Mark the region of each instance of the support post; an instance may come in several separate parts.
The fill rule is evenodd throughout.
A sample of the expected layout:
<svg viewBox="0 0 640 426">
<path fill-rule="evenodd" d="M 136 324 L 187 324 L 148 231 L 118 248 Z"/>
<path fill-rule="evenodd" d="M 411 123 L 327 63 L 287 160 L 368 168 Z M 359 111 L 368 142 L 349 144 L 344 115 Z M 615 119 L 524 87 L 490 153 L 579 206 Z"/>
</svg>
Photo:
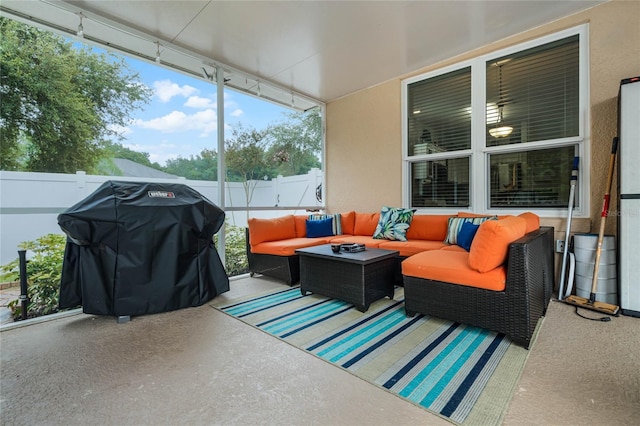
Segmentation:
<svg viewBox="0 0 640 426">
<path fill-rule="evenodd" d="M 225 174 L 224 147 L 224 69 L 220 66 L 216 66 L 216 73 L 217 99 L 217 144 L 218 154 L 217 158 L 218 164 L 218 204 L 221 209 L 225 210 Z M 225 239 L 226 223 L 223 224 L 218 234 L 218 253 L 223 265 L 226 265 L 225 247 L 226 243 Z"/>
</svg>

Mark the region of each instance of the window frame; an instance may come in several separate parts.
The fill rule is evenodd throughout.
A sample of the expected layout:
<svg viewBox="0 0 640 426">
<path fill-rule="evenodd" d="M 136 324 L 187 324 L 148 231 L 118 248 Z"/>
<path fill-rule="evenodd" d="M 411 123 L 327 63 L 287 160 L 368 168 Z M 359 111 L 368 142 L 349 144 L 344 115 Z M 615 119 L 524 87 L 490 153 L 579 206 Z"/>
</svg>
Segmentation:
<svg viewBox="0 0 640 426">
<path fill-rule="evenodd" d="M 436 212 L 444 214 L 454 214 L 460 211 L 491 214 L 503 213 L 507 211 L 531 211 L 542 217 L 557 217 L 566 215 L 566 208 L 522 207 L 490 207 L 490 155 L 520 152 L 577 145 L 577 154 L 580 159 L 576 197 L 580 202 L 574 208 L 573 217 L 589 217 L 590 210 L 590 121 L 589 70 L 589 24 L 574 27 L 498 50 L 409 78 L 402 80 L 401 84 L 402 148 L 402 205 L 407 208 L 411 206 L 411 166 L 413 162 L 469 157 L 469 208 L 443 207 L 415 207 L 418 213 Z M 577 136 L 558 139 L 488 147 L 486 137 L 486 63 L 499 58 L 575 35 L 579 35 L 579 120 Z M 459 70 L 471 66 L 471 149 L 434 154 L 408 155 L 409 143 L 408 139 L 409 99 L 408 87 L 413 83 Z"/>
</svg>

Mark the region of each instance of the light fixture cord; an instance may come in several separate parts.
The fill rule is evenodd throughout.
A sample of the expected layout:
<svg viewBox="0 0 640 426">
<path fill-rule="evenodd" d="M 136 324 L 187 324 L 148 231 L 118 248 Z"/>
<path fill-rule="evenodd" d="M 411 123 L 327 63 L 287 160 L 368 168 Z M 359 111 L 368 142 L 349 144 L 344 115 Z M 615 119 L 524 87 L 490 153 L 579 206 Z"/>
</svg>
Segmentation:
<svg viewBox="0 0 640 426">
<path fill-rule="evenodd" d="M 499 117 L 498 115 L 498 120 L 496 124 L 496 128 L 498 125 L 498 123 L 502 123 L 503 119 L 503 110 L 504 104 L 502 82 L 502 66 L 500 63 L 499 68 L 499 92 L 498 111 Z"/>
</svg>

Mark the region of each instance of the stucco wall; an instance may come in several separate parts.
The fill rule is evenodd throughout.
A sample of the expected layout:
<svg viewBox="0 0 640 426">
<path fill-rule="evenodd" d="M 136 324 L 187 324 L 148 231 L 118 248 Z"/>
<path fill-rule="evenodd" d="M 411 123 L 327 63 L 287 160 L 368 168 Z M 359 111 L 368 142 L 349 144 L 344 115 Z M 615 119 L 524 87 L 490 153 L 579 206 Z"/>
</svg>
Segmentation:
<svg viewBox="0 0 640 426">
<path fill-rule="evenodd" d="M 327 204 L 329 211 L 338 211 L 358 210 L 363 212 L 372 211 L 379 211 L 382 205 L 400 206 L 402 200 L 401 195 L 401 105 L 400 80 L 394 80 L 344 98 L 327 106 L 326 157 Z"/>
<path fill-rule="evenodd" d="M 616 133 L 618 88 L 620 79 L 640 75 L 640 1 L 614 1 L 551 23 L 423 69 L 331 102 L 327 106 L 326 160 L 327 186 L 327 206 L 330 211 L 377 211 L 383 205 L 400 205 L 402 200 L 401 153 L 401 79 L 439 68 L 584 23 L 589 23 L 591 123 L 591 219 L 575 220 L 573 229 L 578 232 L 597 231 L 605 186 L 612 138 Z M 557 232 L 566 226 L 561 218 L 544 218 L 543 223 L 555 226 Z M 615 220 L 607 220 L 607 233 L 615 233 Z M 611 206 L 615 206 L 616 199 L 614 195 Z"/>
</svg>

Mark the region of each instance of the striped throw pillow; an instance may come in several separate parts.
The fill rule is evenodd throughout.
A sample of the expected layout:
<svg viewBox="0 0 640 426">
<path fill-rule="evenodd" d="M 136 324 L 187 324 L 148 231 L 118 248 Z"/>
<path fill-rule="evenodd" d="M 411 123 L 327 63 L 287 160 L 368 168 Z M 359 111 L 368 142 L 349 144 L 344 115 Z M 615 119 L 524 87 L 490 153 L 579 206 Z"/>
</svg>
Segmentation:
<svg viewBox="0 0 640 426">
<path fill-rule="evenodd" d="M 462 226 L 466 222 L 470 222 L 475 225 L 479 225 L 484 222 L 488 220 L 493 220 L 497 219 L 497 216 L 488 216 L 484 217 L 453 217 L 449 218 L 448 223 L 448 228 L 447 235 L 444 241 L 445 244 L 450 244 L 454 245 L 457 244 L 457 238 Z"/>
<path fill-rule="evenodd" d="M 313 214 L 309 215 L 308 220 L 321 220 L 329 218 L 333 219 L 332 220 L 332 229 L 334 235 L 342 235 L 341 213 L 334 214 Z"/>
</svg>

